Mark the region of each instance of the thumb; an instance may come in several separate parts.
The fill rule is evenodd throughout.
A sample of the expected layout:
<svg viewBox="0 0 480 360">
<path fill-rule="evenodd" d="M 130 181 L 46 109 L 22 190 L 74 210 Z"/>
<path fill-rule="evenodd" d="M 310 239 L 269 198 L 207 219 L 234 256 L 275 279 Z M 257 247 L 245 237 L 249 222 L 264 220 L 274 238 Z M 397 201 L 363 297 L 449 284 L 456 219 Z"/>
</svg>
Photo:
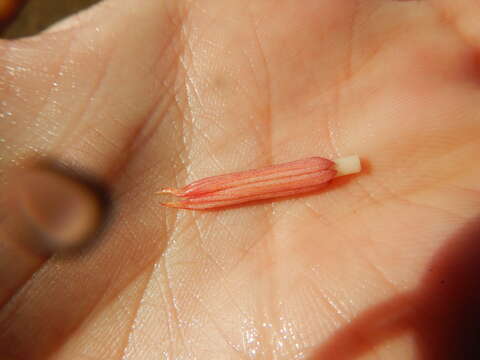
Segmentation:
<svg viewBox="0 0 480 360">
<path fill-rule="evenodd" d="M 42 161 L 28 164 L 20 171 L 13 172 L 8 179 L 5 211 L 0 222 L 0 308 L 47 258 L 53 252 L 69 252 L 84 245 L 96 235 L 104 222 L 108 207 L 109 199 L 104 188 L 98 184 L 55 163 Z"/>
</svg>

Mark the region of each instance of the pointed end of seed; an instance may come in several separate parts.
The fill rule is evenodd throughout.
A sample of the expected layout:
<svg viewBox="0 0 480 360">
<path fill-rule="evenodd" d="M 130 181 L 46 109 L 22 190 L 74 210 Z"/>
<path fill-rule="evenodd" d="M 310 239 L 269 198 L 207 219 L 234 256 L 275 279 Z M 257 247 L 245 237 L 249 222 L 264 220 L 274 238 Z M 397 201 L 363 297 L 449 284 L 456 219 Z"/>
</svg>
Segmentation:
<svg viewBox="0 0 480 360">
<path fill-rule="evenodd" d="M 341 158 L 334 161 L 335 165 L 334 168 L 336 171 L 336 177 L 344 176 L 354 174 L 361 172 L 362 168 L 361 161 L 358 155 L 354 155 L 347 157 Z"/>
</svg>

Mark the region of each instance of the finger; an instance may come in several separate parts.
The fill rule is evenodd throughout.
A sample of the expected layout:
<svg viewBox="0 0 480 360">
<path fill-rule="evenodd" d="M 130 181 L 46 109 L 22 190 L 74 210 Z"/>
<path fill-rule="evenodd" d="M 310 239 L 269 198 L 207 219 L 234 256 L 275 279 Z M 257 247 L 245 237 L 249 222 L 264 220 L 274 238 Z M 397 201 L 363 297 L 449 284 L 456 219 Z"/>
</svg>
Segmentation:
<svg viewBox="0 0 480 360">
<path fill-rule="evenodd" d="M 93 239 L 102 227 L 108 210 L 109 198 L 103 186 L 52 162 L 43 161 L 28 164 L 21 170 L 14 171 L 9 178 L 9 183 L 4 188 L 6 195 L 3 218 L 0 224 L 0 308 L 53 252 L 69 252 L 79 249 Z"/>
</svg>

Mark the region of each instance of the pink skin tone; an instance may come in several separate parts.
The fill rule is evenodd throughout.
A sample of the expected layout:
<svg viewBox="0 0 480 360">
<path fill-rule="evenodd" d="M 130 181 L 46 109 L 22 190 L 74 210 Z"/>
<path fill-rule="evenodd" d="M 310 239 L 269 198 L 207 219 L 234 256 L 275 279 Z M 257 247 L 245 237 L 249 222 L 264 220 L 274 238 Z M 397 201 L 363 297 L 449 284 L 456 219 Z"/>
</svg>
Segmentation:
<svg viewBox="0 0 480 360">
<path fill-rule="evenodd" d="M 449 343 L 462 337 L 461 324 L 475 329 L 470 318 L 462 323 L 455 315 L 466 311 L 478 277 L 477 264 L 461 261 L 479 253 L 474 231 L 463 231 L 466 223 L 478 224 L 480 201 L 480 129 L 479 116 L 480 90 L 478 0 L 373 1 L 301 0 L 257 0 L 253 1 L 107 0 L 51 32 L 16 42 L 0 42 L 0 158 L 0 179 L 31 150 L 49 154 L 105 179 L 112 187 L 117 208 L 96 247 L 73 258 L 40 259 L 24 247 L 2 243 L 0 261 L 6 281 L 1 281 L 0 348 L 1 359 L 109 360 L 180 359 L 373 360 L 454 359 L 465 359 L 459 354 L 428 352 L 446 350 Z M 257 161 L 301 158 L 306 154 L 328 154 L 329 159 L 356 152 L 366 161 L 361 175 L 332 181 L 321 194 L 221 211 L 167 211 L 158 203 L 165 199 L 151 194 L 205 168 L 246 170 Z M 0 223 L 0 238 L 15 241 L 11 236 Z M 472 271 L 469 279 L 462 277 L 466 263 Z"/>
<path fill-rule="evenodd" d="M 320 189 L 334 178 L 338 172 L 334 169 L 335 163 L 327 159 L 318 156 L 263 168 L 204 178 L 194 182 L 180 189 L 166 188 L 158 192 L 172 194 L 183 199 L 177 202 L 163 203 L 161 204 L 168 207 L 196 210 L 210 209 L 240 204 L 248 202 L 296 195 Z"/>
</svg>

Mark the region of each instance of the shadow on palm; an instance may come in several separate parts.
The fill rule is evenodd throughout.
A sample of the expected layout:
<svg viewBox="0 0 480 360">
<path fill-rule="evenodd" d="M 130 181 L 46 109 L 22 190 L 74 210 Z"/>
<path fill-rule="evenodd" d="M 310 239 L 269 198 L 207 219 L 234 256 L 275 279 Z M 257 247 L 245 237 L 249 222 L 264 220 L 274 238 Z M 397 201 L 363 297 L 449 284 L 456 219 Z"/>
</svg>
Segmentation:
<svg viewBox="0 0 480 360">
<path fill-rule="evenodd" d="M 480 286 L 478 282 L 480 247 L 480 221 L 478 218 L 456 234 L 451 236 L 446 244 L 435 256 L 427 268 L 418 288 L 411 292 L 402 294 L 371 308 L 360 314 L 347 325 L 341 328 L 313 355 L 311 359 L 353 360 L 366 353 L 372 352 L 383 343 L 405 334 L 413 335 L 419 359 L 426 360 L 474 359 L 480 358 L 479 332 L 480 316 Z"/>
</svg>

